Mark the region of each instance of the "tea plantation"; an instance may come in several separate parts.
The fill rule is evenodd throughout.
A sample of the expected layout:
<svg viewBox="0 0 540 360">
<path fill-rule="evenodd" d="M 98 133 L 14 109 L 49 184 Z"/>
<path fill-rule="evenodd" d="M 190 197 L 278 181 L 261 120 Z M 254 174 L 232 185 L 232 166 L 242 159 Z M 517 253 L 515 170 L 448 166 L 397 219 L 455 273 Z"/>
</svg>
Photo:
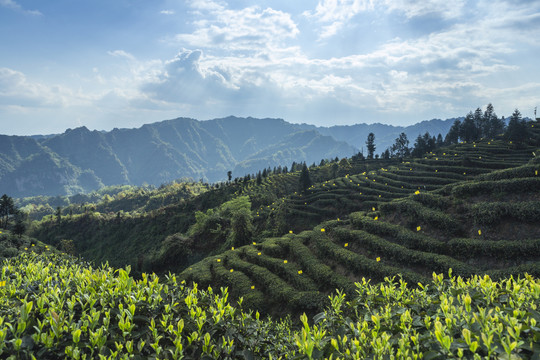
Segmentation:
<svg viewBox="0 0 540 360">
<path fill-rule="evenodd" d="M 540 312 L 540 281 L 528 275 L 496 282 L 488 276 L 474 276 L 467 279 L 433 274 L 432 280 L 411 288 L 402 278 L 387 279 L 376 286 L 363 278 L 355 284 L 354 296 L 339 292 L 329 295 L 329 306 L 311 320 L 305 315 L 301 315 L 299 326 L 289 318 L 282 320 L 263 319 L 257 312 L 243 310 L 242 300 L 232 306 L 226 289 L 189 287 L 173 274 L 160 279 L 155 275 L 144 275 L 138 281 L 129 276 L 129 268 L 115 270 L 106 266 L 94 268 L 88 264 L 63 255 L 44 254 L 38 255 L 31 251 L 3 262 L 0 280 L 0 357 L 12 359 L 218 359 L 319 359 L 410 358 L 414 359 L 479 358 L 537 358 L 540 354 Z M 312 287 L 310 281 L 297 281 L 298 286 Z"/>
<path fill-rule="evenodd" d="M 73 213 L 47 217 L 33 223 L 28 236 L 0 235 L 0 240 L 9 245 L 0 276 L 0 357 L 16 359 L 98 358 L 103 359 L 280 359 L 448 359 L 540 359 L 540 127 L 531 125 L 529 141 L 516 143 L 500 137 L 442 147 L 419 158 L 363 160 L 356 158 L 325 162 L 309 168 L 310 186 L 299 188 L 301 171 L 275 173 L 259 179 L 249 178 L 213 187 L 198 185 L 188 191 L 176 183 L 140 200 L 132 193 L 128 202 L 142 205 L 128 214 L 116 210 L 119 199 L 109 198 Z M 163 192 L 167 196 L 160 207 L 149 201 Z M 53 246 L 77 256 L 59 254 Z"/>
<path fill-rule="evenodd" d="M 495 140 L 449 147 L 424 157 L 373 171 L 350 174 L 314 185 L 305 192 L 293 194 L 269 205 L 256 209 L 255 223 L 277 227 L 283 235 L 266 237 L 248 245 L 234 248 L 208 257 L 184 270 L 178 277 L 188 282 L 226 286 L 233 297 L 243 297 L 245 304 L 270 313 L 286 310 L 293 313 L 316 312 L 327 302 L 327 294 L 338 288 L 351 295 L 355 290 L 355 283 L 364 277 L 376 282 L 400 274 L 410 284 L 427 281 L 433 272 L 446 272 L 451 268 L 455 274 L 464 277 L 487 274 L 495 280 L 526 273 L 538 277 L 540 273 L 540 159 L 531 155 L 536 149 L 528 147 L 515 148 L 508 142 Z"/>
</svg>

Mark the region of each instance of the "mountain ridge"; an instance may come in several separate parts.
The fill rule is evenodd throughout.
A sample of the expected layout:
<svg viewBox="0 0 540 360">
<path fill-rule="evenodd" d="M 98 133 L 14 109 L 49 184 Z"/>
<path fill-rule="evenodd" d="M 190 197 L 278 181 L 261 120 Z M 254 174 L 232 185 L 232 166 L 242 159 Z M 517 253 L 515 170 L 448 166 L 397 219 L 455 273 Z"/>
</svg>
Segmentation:
<svg viewBox="0 0 540 360">
<path fill-rule="evenodd" d="M 290 165 L 294 161 L 312 163 L 322 159 L 350 157 L 362 147 L 368 132 L 376 132 L 377 149 L 381 151 L 391 145 L 400 132 L 410 128 L 379 124 L 359 124 L 347 126 L 317 127 L 313 125 L 289 123 L 282 119 L 227 116 L 229 117 L 201 121 L 184 117 L 146 124 L 138 128 L 115 128 L 110 131 L 89 130 L 86 126 L 66 130 L 63 134 L 49 135 L 17 136 L 0 135 L 0 186 L 5 192 L 17 197 L 41 195 L 69 195 L 79 192 L 90 192 L 101 186 L 129 184 L 134 185 L 150 184 L 158 185 L 182 178 L 199 179 L 210 182 L 224 181 L 229 170 L 236 177 L 256 172 L 262 168 Z M 47 161 L 49 168 L 41 167 L 40 174 L 33 172 L 31 157 L 37 154 L 57 161 Z M 432 120 L 422 122 L 421 128 L 438 129 L 445 133 L 451 125 L 453 118 L 436 124 Z"/>
</svg>

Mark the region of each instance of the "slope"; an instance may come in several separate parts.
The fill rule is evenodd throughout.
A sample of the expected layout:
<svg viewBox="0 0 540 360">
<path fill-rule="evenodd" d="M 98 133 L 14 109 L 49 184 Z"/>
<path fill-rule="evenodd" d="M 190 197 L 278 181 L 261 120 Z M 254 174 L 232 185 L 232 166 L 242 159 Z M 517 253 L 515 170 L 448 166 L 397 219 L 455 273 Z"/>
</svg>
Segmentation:
<svg viewBox="0 0 540 360">
<path fill-rule="evenodd" d="M 354 283 L 366 277 L 376 281 L 399 274 L 409 283 L 425 282 L 433 272 L 446 272 L 451 268 L 454 274 L 466 277 L 475 274 L 487 274 L 495 278 L 527 273 L 540 276 L 540 158 L 532 158 L 533 147 L 515 145 L 502 140 L 456 145 L 418 159 L 374 171 L 345 176 L 314 185 L 305 193 L 284 198 L 272 207 L 259 207 L 258 214 L 265 223 L 274 218 L 273 226 L 279 224 L 290 229 L 284 235 L 266 238 L 207 258 L 183 271 L 179 277 L 202 285 L 227 286 L 234 296 L 242 297 L 249 305 L 271 312 L 282 312 L 285 308 L 290 312 L 317 311 L 326 300 L 326 294 L 336 288 L 352 293 L 355 289 Z M 298 232 L 315 223 L 314 229 Z"/>
<path fill-rule="evenodd" d="M 81 255 L 95 262 L 108 261 L 115 266 L 129 264 L 137 271 L 183 271 L 182 278 L 205 284 L 229 286 L 234 296 L 244 296 L 248 303 L 271 312 L 285 307 L 292 311 L 317 310 L 328 293 L 337 287 L 351 291 L 356 280 L 365 275 L 378 281 L 389 275 L 400 273 L 409 281 L 425 280 L 434 271 L 445 271 L 451 266 L 457 274 L 489 273 L 494 276 L 538 271 L 538 225 L 534 222 L 538 205 L 538 161 L 533 154 L 539 145 L 513 144 L 500 138 L 442 148 L 419 159 L 362 161 L 357 158 L 326 162 L 309 170 L 314 185 L 302 193 L 298 188 L 299 171 L 272 174 L 263 179 L 245 179 L 215 187 L 201 194 L 147 213 L 135 214 L 100 213 L 90 210 L 86 213 L 63 218 L 61 222 L 50 218 L 35 226 L 33 234 L 45 242 L 56 244 L 63 239 L 72 239 Z M 246 195 L 251 205 L 250 215 L 245 215 L 252 227 L 248 246 L 231 242 L 231 217 L 222 210 L 226 204 Z M 199 221 L 196 211 L 201 211 L 200 219 L 210 219 L 203 236 L 193 237 L 190 231 Z M 498 218 L 489 212 L 497 208 Z M 521 251 L 516 244 L 523 244 L 525 250 Z M 470 197 L 475 192 L 482 193 L 477 197 Z M 539 136 L 534 127 L 532 135 Z"/>
</svg>

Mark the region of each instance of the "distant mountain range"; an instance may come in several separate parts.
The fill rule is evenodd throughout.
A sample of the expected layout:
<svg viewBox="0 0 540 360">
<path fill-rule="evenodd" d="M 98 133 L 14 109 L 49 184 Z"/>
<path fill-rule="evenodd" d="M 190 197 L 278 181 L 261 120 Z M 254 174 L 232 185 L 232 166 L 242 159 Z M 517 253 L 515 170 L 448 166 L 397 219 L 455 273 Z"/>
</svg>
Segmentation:
<svg viewBox="0 0 540 360">
<path fill-rule="evenodd" d="M 181 118 L 148 124 L 136 129 L 115 129 L 109 132 L 90 130 L 85 127 L 66 130 L 63 134 L 42 136 L 14 136 L 0 135 L 0 192 L 17 197 L 41 195 L 67 195 L 95 190 L 103 186 L 126 184 L 140 185 L 144 183 L 157 185 L 181 178 L 201 179 L 211 182 L 226 180 L 227 171 L 232 171 L 234 178 L 269 167 L 280 166 L 290 166 L 293 161 L 312 163 L 323 159 L 349 157 L 364 147 L 368 133 L 374 131 L 378 154 L 391 145 L 401 132 L 406 132 L 412 145 L 418 134 L 428 132 L 433 135 L 447 133 L 454 119 L 425 121 L 408 127 L 398 127 L 380 124 L 322 127 L 304 124 L 292 124 L 280 119 L 228 118 L 201 121 L 187 118 Z"/>
</svg>

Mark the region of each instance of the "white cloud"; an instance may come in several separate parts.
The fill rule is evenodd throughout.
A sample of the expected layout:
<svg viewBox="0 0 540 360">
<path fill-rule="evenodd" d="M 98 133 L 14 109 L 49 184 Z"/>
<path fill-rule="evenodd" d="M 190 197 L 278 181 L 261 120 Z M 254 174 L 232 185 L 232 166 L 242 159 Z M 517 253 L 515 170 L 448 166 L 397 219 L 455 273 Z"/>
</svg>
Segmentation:
<svg viewBox="0 0 540 360">
<path fill-rule="evenodd" d="M 414 0 L 384 0 L 383 2 L 385 7 L 390 11 L 397 11 L 403 13 L 407 18 L 411 18 L 428 15 L 436 15 L 444 19 L 452 19 L 460 17 L 463 13 L 464 7 L 467 5 L 465 0 L 424 0 L 420 1 Z"/>
<path fill-rule="evenodd" d="M 209 11 L 220 11 L 224 9 L 225 8 L 225 4 L 221 2 L 218 2 L 210 0 L 191 0 L 190 3 L 191 7 L 195 9 Z"/>
<path fill-rule="evenodd" d="M 372 51 L 345 56 L 312 57 L 305 53 L 302 47 L 294 42 L 300 30 L 291 15 L 277 10 L 254 7 L 233 10 L 212 2 L 198 2 L 197 9 L 206 11 L 193 24 L 195 28 L 192 33 L 179 34 L 176 39 L 183 46 L 203 50 L 184 50 L 170 61 L 158 61 L 149 66 L 139 65 L 134 72 L 140 92 L 132 95 L 132 102 L 143 108 L 164 107 L 198 109 L 208 115 L 209 108 L 228 113 L 255 115 L 262 112 L 300 115 L 303 108 L 319 109 L 323 104 L 334 107 L 335 112 L 349 117 L 355 112 L 388 116 L 396 112 L 415 117 L 427 114 L 438 117 L 441 109 L 452 116 L 491 101 L 496 103 L 501 93 L 490 90 L 492 86 L 485 79 L 498 78 L 511 78 L 511 74 L 519 70 L 519 66 L 509 61 L 507 57 L 519 51 L 519 44 L 529 40 L 532 32 L 523 29 L 523 22 L 534 21 L 536 14 L 524 17 L 525 7 L 509 8 L 507 3 L 497 3 L 483 14 L 454 21 L 438 31 L 404 39 L 396 38 L 380 45 Z M 329 23 L 352 21 L 352 14 L 371 10 L 372 2 L 338 2 L 326 1 L 316 10 L 304 15 L 315 20 L 319 17 Z M 391 11 L 401 11 L 406 18 L 431 14 L 437 3 L 431 2 L 405 9 L 408 3 L 403 1 L 392 6 Z M 447 17 L 457 16 L 463 9 L 460 1 L 441 4 L 440 12 L 447 12 Z M 128 58 L 129 54 L 116 51 L 110 54 Z M 343 11 L 338 5 L 349 4 L 349 11 Z M 257 109 L 250 114 L 249 109 Z"/>
<path fill-rule="evenodd" d="M 161 10 L 160 13 L 166 15 L 174 15 L 175 13 L 175 11 L 173 10 Z"/>
<path fill-rule="evenodd" d="M 328 24 L 329 25 L 324 25 L 320 33 L 320 37 L 324 39 L 333 36 L 351 20 L 357 14 L 374 8 L 373 0 L 324 0 L 319 2 L 314 11 L 307 11 L 303 13 L 304 16 L 315 19 L 319 22 Z"/>
<path fill-rule="evenodd" d="M 40 11 L 36 10 L 25 10 L 21 5 L 16 2 L 12 0 L 0 0 L 0 6 L 11 9 L 13 10 L 31 15 L 35 15 L 38 16 L 43 14 Z"/>
<path fill-rule="evenodd" d="M 322 0 L 318 2 L 314 11 L 305 11 L 303 15 L 320 23 L 325 25 L 319 30 L 320 39 L 326 39 L 339 33 L 347 24 L 354 23 L 353 20 L 358 14 L 374 11 L 380 9 L 387 12 L 395 11 L 403 14 L 409 19 L 416 17 L 428 15 L 435 15 L 445 19 L 454 19 L 460 17 L 463 13 L 463 9 L 466 4 L 466 0 L 424 0 L 422 1 L 412 0 Z"/>
<path fill-rule="evenodd" d="M 201 119 L 235 114 L 241 116 L 274 116 L 293 121 L 346 123 L 365 121 L 404 122 L 425 118 L 462 115 L 472 109 L 492 101 L 500 115 L 506 114 L 506 106 L 524 108 L 535 101 L 540 85 L 531 81 L 522 69 L 527 65 L 524 54 L 538 55 L 540 12 L 529 4 L 482 0 L 465 8 L 462 1 L 449 2 L 322 0 L 312 11 L 291 13 L 264 7 L 231 8 L 224 2 L 194 0 L 188 12 L 182 34 L 169 35 L 165 50 L 184 48 L 175 56 L 170 53 L 160 59 L 141 59 L 141 50 L 133 47 L 108 51 L 109 63 L 89 64 L 88 76 L 63 87 L 52 86 L 10 69 L 0 69 L 0 114 L 7 106 L 24 105 L 26 111 L 32 106 L 38 115 L 52 109 L 82 110 L 85 122 L 91 117 L 110 120 L 116 127 L 120 118 L 128 124 L 130 117 L 141 119 L 152 114 L 154 120 L 179 116 L 190 116 Z M 352 44 L 346 52 L 330 41 L 332 35 L 344 31 L 340 39 L 349 40 L 345 33 L 371 16 L 394 22 L 396 29 L 409 29 L 412 25 L 424 23 L 424 15 L 430 25 L 410 32 L 400 32 L 389 26 L 387 37 L 359 50 Z M 366 26 L 362 28 L 363 36 L 377 35 Z M 313 32 L 326 41 L 313 41 Z M 442 22 L 445 26 L 431 26 L 433 21 Z"/>
<path fill-rule="evenodd" d="M 215 10 L 211 8 L 211 17 L 195 24 L 199 26 L 192 34 L 178 34 L 175 39 L 181 46 L 198 47 L 204 47 L 237 51 L 255 51 L 267 48 L 277 44 L 282 44 L 285 40 L 296 37 L 299 32 L 298 27 L 291 18 L 290 14 L 269 8 L 263 10 L 256 6 L 237 10 L 223 9 Z"/>
<path fill-rule="evenodd" d="M 129 60 L 135 60 L 134 56 L 131 54 L 123 50 L 115 50 L 113 51 L 108 51 L 107 53 L 112 56 L 115 57 L 125 58 Z"/>
<path fill-rule="evenodd" d="M 394 79 L 402 81 L 403 80 L 407 79 L 408 75 L 407 71 L 399 71 L 392 69 L 389 73 L 390 77 Z"/>
<path fill-rule="evenodd" d="M 28 81 L 26 77 L 23 73 L 7 68 L 0 68 L 0 106 L 23 107 L 50 107 L 59 106 L 61 107 L 65 105 L 68 97 L 72 96 L 68 89 L 58 86 L 48 86 L 35 82 Z"/>
<path fill-rule="evenodd" d="M 211 69 L 202 69 L 199 61 L 202 55 L 202 51 L 198 50 L 184 50 L 173 59 L 165 63 L 162 71 L 150 81 L 147 82 L 142 85 L 142 91 L 155 100 L 164 101 L 172 103 L 201 104 L 205 103 L 207 99 L 226 96 L 228 92 L 234 88 L 225 78 L 222 74 Z"/>
</svg>

